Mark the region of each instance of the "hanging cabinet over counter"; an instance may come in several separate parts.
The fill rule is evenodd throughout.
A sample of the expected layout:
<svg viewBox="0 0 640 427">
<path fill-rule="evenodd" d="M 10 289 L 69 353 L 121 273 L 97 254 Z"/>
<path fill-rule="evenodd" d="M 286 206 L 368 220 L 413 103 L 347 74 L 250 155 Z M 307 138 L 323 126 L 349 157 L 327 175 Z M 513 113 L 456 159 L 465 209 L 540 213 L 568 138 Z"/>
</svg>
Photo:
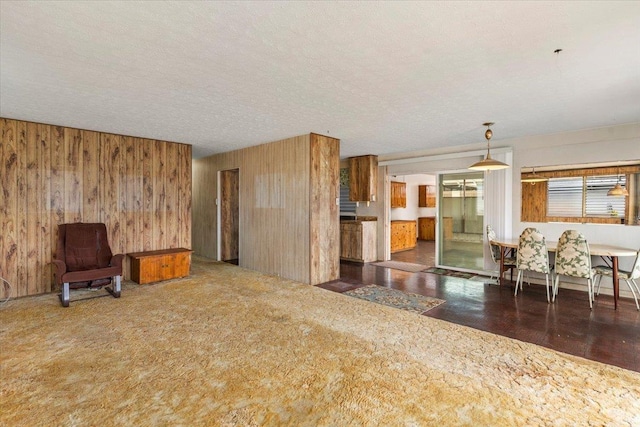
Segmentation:
<svg viewBox="0 0 640 427">
<path fill-rule="evenodd" d="M 391 181 L 391 197 L 390 204 L 391 208 L 406 208 L 406 182 L 401 182 Z"/>
<path fill-rule="evenodd" d="M 374 155 L 357 156 L 349 158 L 349 198 L 351 201 L 364 202 L 372 202 L 376 201 L 377 197 L 376 191 L 377 187 L 378 169 L 378 157 Z"/>
<path fill-rule="evenodd" d="M 435 186 L 427 185 L 418 185 L 419 207 L 424 207 L 435 208 L 436 206 L 435 190 Z"/>
</svg>

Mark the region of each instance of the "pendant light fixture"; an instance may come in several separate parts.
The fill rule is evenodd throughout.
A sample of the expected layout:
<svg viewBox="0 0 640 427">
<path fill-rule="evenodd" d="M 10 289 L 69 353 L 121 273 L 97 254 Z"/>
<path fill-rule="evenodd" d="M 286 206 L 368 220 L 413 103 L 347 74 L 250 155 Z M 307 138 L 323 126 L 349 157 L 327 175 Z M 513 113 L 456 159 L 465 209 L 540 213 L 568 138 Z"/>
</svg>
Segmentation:
<svg viewBox="0 0 640 427">
<path fill-rule="evenodd" d="M 495 124 L 492 122 L 488 122 L 483 124 L 483 126 L 487 126 L 487 130 L 485 132 L 485 137 L 487 141 L 487 153 L 486 157 L 482 160 L 475 163 L 468 167 L 472 170 L 486 171 L 499 170 L 504 169 L 509 167 L 509 165 L 500 161 L 491 158 L 490 151 L 490 140 L 492 136 L 492 131 L 489 127 Z"/>
<path fill-rule="evenodd" d="M 521 182 L 526 182 L 532 184 L 530 185 L 535 185 L 535 183 L 540 182 L 548 181 L 549 178 L 536 174 L 534 166 L 531 173 L 523 176 L 521 179 Z"/>
<path fill-rule="evenodd" d="M 618 168 L 618 173 L 617 182 L 614 187 L 610 189 L 607 193 L 607 196 L 629 196 L 628 190 L 625 188 L 621 186 L 620 181 L 619 169 Z"/>
</svg>

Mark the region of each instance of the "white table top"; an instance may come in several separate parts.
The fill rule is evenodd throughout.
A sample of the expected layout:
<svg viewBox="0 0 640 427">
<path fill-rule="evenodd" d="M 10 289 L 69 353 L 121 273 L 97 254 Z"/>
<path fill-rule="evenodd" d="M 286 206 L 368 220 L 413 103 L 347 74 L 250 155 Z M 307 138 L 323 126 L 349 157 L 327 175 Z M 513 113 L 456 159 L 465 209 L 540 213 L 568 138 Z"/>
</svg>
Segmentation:
<svg viewBox="0 0 640 427">
<path fill-rule="evenodd" d="M 625 256 L 636 256 L 638 249 L 629 248 L 605 244 L 589 243 L 590 254 L 596 256 L 624 257 Z M 519 239 L 504 239 L 500 240 L 494 240 L 491 242 L 506 248 L 518 248 Z M 547 241 L 547 248 L 549 252 L 556 252 L 557 241 L 550 244 Z"/>
</svg>

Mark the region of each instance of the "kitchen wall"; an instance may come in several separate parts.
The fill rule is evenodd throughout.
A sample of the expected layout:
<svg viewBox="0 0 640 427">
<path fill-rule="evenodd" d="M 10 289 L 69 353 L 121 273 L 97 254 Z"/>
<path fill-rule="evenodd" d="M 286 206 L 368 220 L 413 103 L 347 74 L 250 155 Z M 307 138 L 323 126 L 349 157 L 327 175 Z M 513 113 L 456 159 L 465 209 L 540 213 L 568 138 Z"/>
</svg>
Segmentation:
<svg viewBox="0 0 640 427">
<path fill-rule="evenodd" d="M 435 186 L 436 179 L 435 175 L 418 174 L 416 175 L 399 175 L 390 177 L 391 181 L 406 182 L 406 195 L 407 201 L 406 208 L 391 208 L 391 220 L 415 220 L 419 217 L 432 217 L 436 215 L 436 208 L 420 208 L 418 205 L 418 185 L 430 185 Z"/>
</svg>

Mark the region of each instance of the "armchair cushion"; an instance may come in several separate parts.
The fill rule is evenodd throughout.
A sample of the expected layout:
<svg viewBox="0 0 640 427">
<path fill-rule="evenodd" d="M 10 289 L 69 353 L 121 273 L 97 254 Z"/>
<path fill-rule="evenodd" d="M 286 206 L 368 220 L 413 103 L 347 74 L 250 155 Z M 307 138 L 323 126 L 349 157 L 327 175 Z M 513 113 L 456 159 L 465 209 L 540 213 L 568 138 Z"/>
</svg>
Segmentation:
<svg viewBox="0 0 640 427">
<path fill-rule="evenodd" d="M 68 271 L 78 271 L 91 270 L 108 267 L 112 254 L 107 242 L 106 227 L 102 224 L 74 224 L 71 226 L 67 226 L 66 231 L 64 251 L 65 251 L 65 261 Z"/>
<path fill-rule="evenodd" d="M 63 224 L 59 225 L 58 244 L 54 264 L 56 268 L 56 278 L 58 284 L 67 283 L 77 283 L 74 287 L 92 285 L 99 285 L 103 282 L 95 282 L 101 279 L 106 279 L 115 276 L 122 275 L 122 264 L 124 255 L 120 254 L 114 256 L 108 244 L 106 226 L 101 223 L 76 223 L 72 224 Z"/>
</svg>

